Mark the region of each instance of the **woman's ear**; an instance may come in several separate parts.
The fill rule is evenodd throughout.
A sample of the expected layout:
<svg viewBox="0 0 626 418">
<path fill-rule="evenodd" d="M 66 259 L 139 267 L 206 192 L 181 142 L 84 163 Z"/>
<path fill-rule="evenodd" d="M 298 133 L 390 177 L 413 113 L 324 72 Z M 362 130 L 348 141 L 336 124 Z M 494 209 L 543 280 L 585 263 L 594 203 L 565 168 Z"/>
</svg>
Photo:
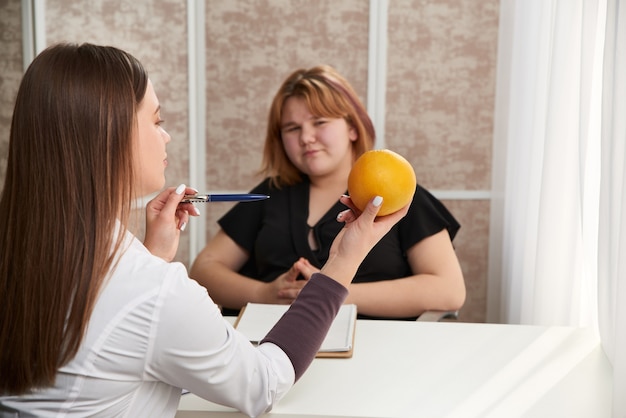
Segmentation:
<svg viewBox="0 0 626 418">
<path fill-rule="evenodd" d="M 355 141 L 358 139 L 358 133 L 357 129 L 351 126 L 349 129 L 349 134 L 348 134 L 350 141 L 354 142 Z"/>
</svg>

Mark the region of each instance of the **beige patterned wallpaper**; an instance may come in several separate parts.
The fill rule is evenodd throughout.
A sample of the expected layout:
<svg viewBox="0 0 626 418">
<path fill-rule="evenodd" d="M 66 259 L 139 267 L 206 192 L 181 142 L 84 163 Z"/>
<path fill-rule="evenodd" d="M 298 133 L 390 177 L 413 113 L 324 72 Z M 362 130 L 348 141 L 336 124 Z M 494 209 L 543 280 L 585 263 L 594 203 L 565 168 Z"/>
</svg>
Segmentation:
<svg viewBox="0 0 626 418">
<path fill-rule="evenodd" d="M 387 70 L 388 79 L 387 88 L 386 129 L 387 145 L 408 157 L 413 164 L 420 182 L 430 188 L 448 190 L 485 190 L 491 187 L 491 144 L 495 81 L 495 62 L 497 46 L 498 7 L 496 1 L 456 0 L 391 0 L 389 12 L 389 40 Z"/>
<path fill-rule="evenodd" d="M 143 0 L 139 1 L 119 0 L 57 0 L 46 1 L 45 12 L 46 44 L 50 45 L 59 42 L 91 43 L 111 45 L 128 51 L 142 62 L 149 74 L 162 107 L 161 115 L 165 122 L 164 127 L 172 137 L 172 141 L 168 144 L 168 168 L 166 172 L 167 186 L 175 186 L 181 183 L 187 183 L 189 176 L 188 108 L 187 57 L 187 21 L 186 2 L 177 0 Z M 186 262 L 189 258 L 189 241 L 182 239 L 180 245 L 177 260 Z M 135 232 L 141 236 L 143 232 L 143 221 Z"/>
<path fill-rule="evenodd" d="M 274 0 L 270 1 L 209 1 L 206 7 L 207 139 L 207 184 L 214 189 L 250 189 L 256 182 L 254 175 L 260 166 L 264 137 L 266 116 L 272 97 L 286 76 L 297 68 L 306 68 L 322 63 L 333 65 L 354 83 L 355 87 L 365 101 L 367 78 L 369 3 L 363 0 L 313 1 Z"/>
<path fill-rule="evenodd" d="M 389 4 L 386 117 L 386 146 L 404 155 L 413 164 L 419 182 L 429 190 L 488 191 L 491 187 L 491 156 L 499 7 L 497 0 L 391 0 Z M 486 290 L 488 259 L 489 217 L 489 200 L 456 200 L 444 202 L 463 225 L 454 242 L 462 266 L 468 291 L 466 303 L 459 316 L 465 321 L 481 322 L 486 319 Z"/>
<path fill-rule="evenodd" d="M 50 45 L 59 42 L 88 42 L 115 46 L 127 50 L 141 60 L 149 74 L 161 103 L 165 127 L 173 138 L 167 150 L 176 157 L 171 159 L 167 172 L 169 184 L 175 185 L 188 179 L 188 158 L 187 47 L 186 9 L 185 2 L 177 0 L 143 0 L 139 1 L 117 0 L 57 0 L 46 2 L 45 10 L 46 44 Z"/>
<path fill-rule="evenodd" d="M 11 120 L 14 103 L 23 70 L 22 45 L 21 9 L 19 0 L 0 0 L 0 189 L 4 183 L 6 169 Z"/>
<path fill-rule="evenodd" d="M 491 146 L 499 0 L 389 0 L 385 132 L 386 146 L 403 154 L 414 164 L 420 184 L 431 190 L 490 190 Z M 364 0 L 228 0 L 205 0 L 206 83 L 206 182 L 208 190 L 249 190 L 259 179 L 254 175 L 260 164 L 267 109 L 272 96 L 284 78 L 295 69 L 325 63 L 333 65 L 350 80 L 363 100 L 367 100 L 369 15 L 369 2 Z M 187 17 L 186 2 L 178 0 L 56 0 L 45 2 L 46 44 L 62 41 L 103 43 L 122 47 L 137 56 L 148 69 L 162 105 L 166 128 L 173 138 L 169 146 L 168 185 L 176 185 L 189 179 L 189 144 L 198 138 L 189 138 L 188 119 Z M 461 222 L 462 228 L 455 242 L 468 286 L 468 298 L 460 320 L 475 322 L 485 321 L 489 212 L 489 200 L 455 198 L 443 201 Z M 0 52 L 2 71 L 0 75 L 0 167 L 3 180 L 12 105 L 21 73 L 21 34 L 19 0 L 0 0 Z M 218 219 L 232 204 L 211 204 L 200 208 L 206 220 L 208 238 L 215 232 Z M 189 242 L 183 240 L 177 259 L 188 265 L 190 249 Z"/>
</svg>

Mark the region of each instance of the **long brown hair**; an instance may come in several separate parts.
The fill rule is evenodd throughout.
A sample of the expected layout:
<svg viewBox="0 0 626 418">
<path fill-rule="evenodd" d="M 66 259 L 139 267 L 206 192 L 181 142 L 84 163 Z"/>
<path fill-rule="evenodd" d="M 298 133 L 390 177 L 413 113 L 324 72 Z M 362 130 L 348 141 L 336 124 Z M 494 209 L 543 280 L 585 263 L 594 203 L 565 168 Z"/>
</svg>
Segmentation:
<svg viewBox="0 0 626 418">
<path fill-rule="evenodd" d="M 298 97 L 304 100 L 311 113 L 318 117 L 344 118 L 349 125 L 357 130 L 358 138 L 352 144 L 355 159 L 374 146 L 376 132 L 364 106 L 349 82 L 332 67 L 327 65 L 320 65 L 307 70 L 303 69 L 297 70 L 287 77 L 275 95 L 269 110 L 267 130 L 264 148 L 261 173 L 269 177 L 273 185 L 277 187 L 292 185 L 301 181 L 301 173 L 289 159 L 283 147 L 281 133 L 281 122 L 284 103 L 290 97 Z"/>
<path fill-rule="evenodd" d="M 48 48 L 36 57 L 25 73 L 18 91 L 12 120 L 7 170 L 0 206 L 0 393 L 21 394 L 31 389 L 53 384 L 58 368 L 73 358 L 79 348 L 96 299 L 108 273 L 114 264 L 129 217 L 134 196 L 133 150 L 132 137 L 136 121 L 136 110 L 146 91 L 148 77 L 141 64 L 129 54 L 116 48 L 92 45 L 59 44 Z"/>
</svg>

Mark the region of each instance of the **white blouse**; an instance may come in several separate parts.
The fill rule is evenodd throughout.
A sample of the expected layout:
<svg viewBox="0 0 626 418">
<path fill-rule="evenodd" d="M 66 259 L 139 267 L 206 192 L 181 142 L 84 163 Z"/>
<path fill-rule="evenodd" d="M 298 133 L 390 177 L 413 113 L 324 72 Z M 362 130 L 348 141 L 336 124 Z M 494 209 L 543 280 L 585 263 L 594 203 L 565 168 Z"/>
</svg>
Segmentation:
<svg viewBox="0 0 626 418">
<path fill-rule="evenodd" d="M 236 408 L 250 416 L 256 416 L 271 409 L 272 405 L 286 393 L 294 383 L 294 369 L 287 355 L 274 344 L 268 343 L 255 347 L 226 321 L 203 287 L 189 277 L 185 268 L 181 263 L 169 263 L 151 254 L 132 234 L 128 233 L 126 250 L 98 298 L 83 342 L 75 358 L 59 370 L 55 386 L 20 397 L 0 397 L 0 416 L 12 416 L 10 409 L 20 412 L 14 416 L 58 417 L 63 416 L 150 417 L 174 417 L 183 388 L 210 401 Z"/>
</svg>

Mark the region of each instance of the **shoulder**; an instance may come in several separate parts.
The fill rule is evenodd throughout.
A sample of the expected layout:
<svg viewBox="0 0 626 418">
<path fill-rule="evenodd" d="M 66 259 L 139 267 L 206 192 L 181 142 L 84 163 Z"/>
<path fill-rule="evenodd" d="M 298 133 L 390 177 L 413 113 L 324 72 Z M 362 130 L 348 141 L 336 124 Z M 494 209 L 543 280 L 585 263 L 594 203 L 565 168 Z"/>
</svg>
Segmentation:
<svg viewBox="0 0 626 418">
<path fill-rule="evenodd" d="M 126 244 L 117 264 L 112 272 L 111 279 L 111 284 L 120 287 L 129 287 L 133 289 L 132 293 L 160 293 L 164 287 L 170 286 L 172 281 L 183 283 L 191 282 L 195 283 L 193 280 L 189 279 L 187 271 L 184 265 L 178 262 L 168 262 L 152 254 L 136 237 L 132 236 L 126 240 Z"/>
<path fill-rule="evenodd" d="M 105 289 L 102 302 L 110 306 L 121 306 L 132 307 L 133 314 L 137 313 L 143 316 L 148 323 L 159 316 L 161 323 L 165 311 L 173 320 L 188 316 L 190 309 L 195 309 L 205 313 L 209 312 L 214 305 L 208 294 L 207 290 L 194 280 L 189 277 L 186 267 L 180 262 L 167 262 L 151 254 L 138 240 L 134 239 L 132 245 L 126 250 Z"/>
<path fill-rule="evenodd" d="M 410 211 L 429 212 L 438 212 L 446 214 L 450 214 L 448 210 L 442 202 L 429 191 L 425 188 L 418 184 L 416 187 L 415 193 L 411 204 Z"/>
<path fill-rule="evenodd" d="M 272 191 L 277 190 L 271 185 L 271 181 L 269 177 L 267 177 L 260 182 L 249 191 L 252 193 L 258 193 L 267 194 Z"/>
<path fill-rule="evenodd" d="M 414 197 L 406 217 L 399 222 L 408 226 L 407 230 L 419 231 L 419 235 L 423 237 L 429 236 L 440 231 L 445 228 L 449 233 L 452 240 L 460 228 L 459 223 L 445 205 L 430 192 L 420 185 L 417 185 Z"/>
<path fill-rule="evenodd" d="M 292 194 L 298 188 L 298 184 L 291 186 L 284 186 L 279 188 L 273 185 L 270 178 L 266 178 L 250 190 L 250 193 L 257 194 L 262 194 L 270 196 L 270 199 L 253 202 L 241 202 L 233 207 L 240 210 L 244 209 L 250 209 L 257 210 L 264 207 L 273 206 L 277 199 L 282 199 Z"/>
</svg>

